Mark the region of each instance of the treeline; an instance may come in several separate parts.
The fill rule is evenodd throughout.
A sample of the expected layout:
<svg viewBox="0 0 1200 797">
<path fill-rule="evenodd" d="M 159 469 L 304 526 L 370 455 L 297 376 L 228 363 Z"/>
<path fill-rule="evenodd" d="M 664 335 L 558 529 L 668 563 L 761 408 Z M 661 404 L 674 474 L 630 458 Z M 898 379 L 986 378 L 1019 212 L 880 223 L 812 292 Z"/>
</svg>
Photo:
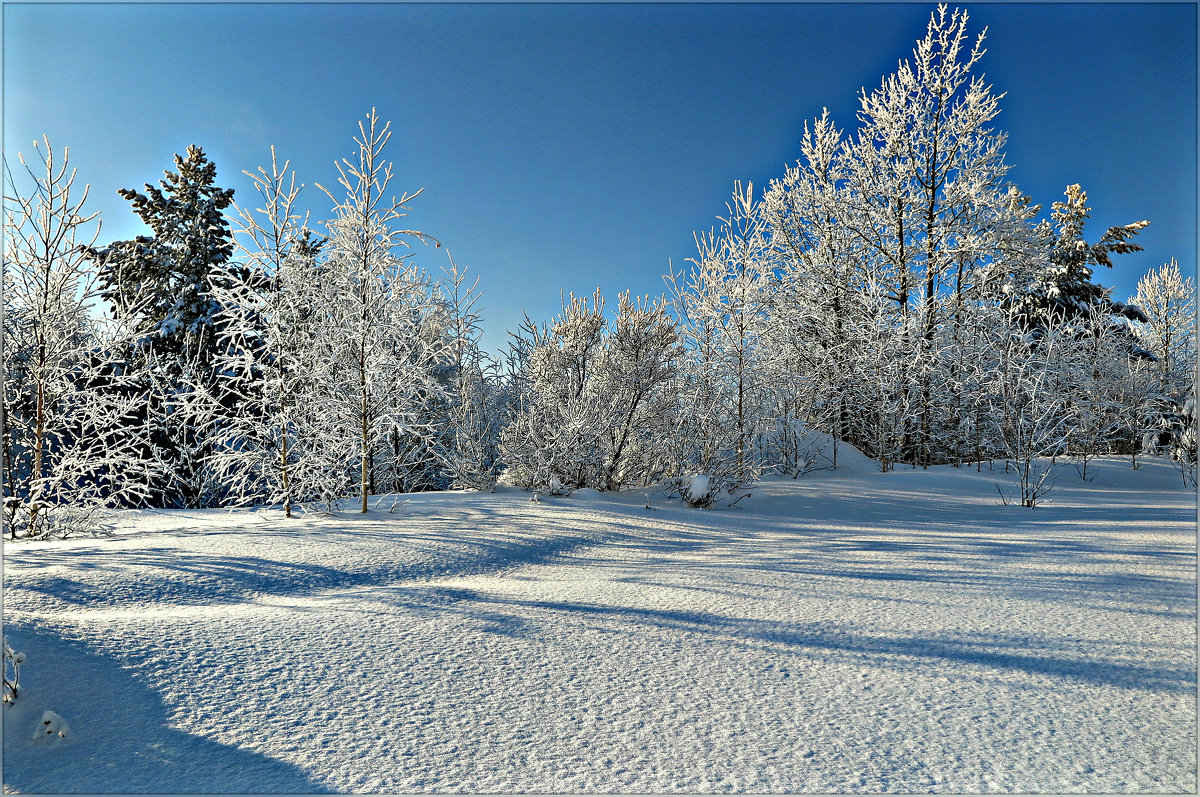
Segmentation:
<svg viewBox="0 0 1200 797">
<path fill-rule="evenodd" d="M 1085 479 L 1091 456 L 1167 451 L 1195 484 L 1195 287 L 1172 262 L 1146 276 L 1129 302 L 1116 302 L 1092 275 L 1132 250 L 1144 220 L 1085 238 L 1089 210 L 1083 189 L 1071 185 L 1048 217 L 1006 179 L 1002 134 L 991 129 L 999 99 L 972 71 L 983 54 L 983 38 L 968 40 L 966 14 L 941 7 L 909 60 L 861 100 L 858 129 L 847 135 L 825 113 L 805 129 L 798 162 L 761 192 L 738 184 L 719 227 L 699 235 L 693 267 L 667 276 L 668 294 L 658 299 L 621 296 L 613 313 L 600 295 L 570 299 L 559 317 L 541 325 L 527 317 L 499 358 L 481 351 L 477 287 L 453 261 L 431 273 L 415 257 L 442 244 L 403 223 L 415 194 L 395 194 L 384 150 L 390 132 L 371 111 L 327 196 L 331 213 L 319 226 L 300 213 L 300 188 L 287 162 L 249 172 L 257 193 L 244 208 L 216 182 L 216 167 L 192 146 L 156 186 L 120 191 L 151 234 L 98 247 L 99 227 L 63 158 L 45 142 L 25 170 L 31 188 L 6 198 L 3 437 L 5 517 L 13 536 L 67 534 L 96 527 L 108 507 L 280 504 L 287 513 L 352 497 L 364 512 L 371 493 L 513 485 L 552 492 L 666 484 L 696 506 L 727 498 L 766 470 L 795 475 L 836 460 L 838 443 L 852 445 L 888 468 L 1002 459 L 1017 470 L 1021 502 L 1033 506 L 1048 487 L 1042 456 L 1075 456 Z"/>
</svg>

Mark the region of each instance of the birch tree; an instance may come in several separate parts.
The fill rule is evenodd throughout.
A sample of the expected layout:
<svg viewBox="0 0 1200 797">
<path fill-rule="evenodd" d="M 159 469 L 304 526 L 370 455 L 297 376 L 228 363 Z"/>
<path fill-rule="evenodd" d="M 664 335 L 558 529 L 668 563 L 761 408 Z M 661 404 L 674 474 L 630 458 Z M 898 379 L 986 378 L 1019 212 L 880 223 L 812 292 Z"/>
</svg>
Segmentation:
<svg viewBox="0 0 1200 797">
<path fill-rule="evenodd" d="M 292 518 L 294 508 L 310 501 L 324 501 L 344 489 L 344 468 L 329 455 L 338 448 L 330 445 L 320 409 L 323 401 L 318 387 L 329 374 L 330 330 L 324 311 L 329 278 L 317 260 L 323 241 L 314 237 L 296 206 L 302 187 L 285 161 L 281 168 L 272 146 L 270 171 L 244 172 L 253 183 L 263 207 L 255 209 L 237 207 L 236 261 L 222 268 L 212 291 L 221 309 L 222 348 L 216 362 L 218 388 L 213 400 L 215 446 L 211 466 L 234 503 L 281 503 L 286 517 Z M 232 396 L 234 401 L 220 401 L 221 396 Z"/>
<path fill-rule="evenodd" d="M 496 477 L 497 447 L 500 420 L 495 405 L 496 381 L 495 366 L 480 348 L 480 323 L 478 279 L 468 283 L 467 268 L 459 268 L 452 259 L 439 286 L 446 317 L 449 382 L 447 392 L 447 439 L 443 458 L 452 475 L 454 487 L 487 490 L 494 488 Z"/>
<path fill-rule="evenodd" d="M 5 334 L 3 343 L 4 391 L 0 419 L 5 463 L 5 515 L 12 537 L 74 534 L 103 528 L 105 509 L 148 498 L 155 467 L 142 456 L 148 430 L 137 425 L 136 412 L 146 399 L 116 353 L 128 342 L 127 329 L 91 318 L 101 291 L 86 251 L 100 235 L 99 213 L 84 210 L 89 188 L 75 189 L 77 171 L 69 166 L 69 152 L 64 149 L 60 160 L 46 138 L 34 145 L 38 160 L 27 162 L 18 154 L 28 180 L 20 180 L 6 167 L 7 185 L 13 193 L 5 196 Z M 15 189 L 23 182 L 30 187 L 23 193 Z"/>
<path fill-rule="evenodd" d="M 1189 277 L 1184 279 L 1175 258 L 1153 270 L 1139 280 L 1136 293 L 1127 302 L 1140 309 L 1146 319 L 1134 325 L 1135 332 L 1142 346 L 1156 358 L 1161 393 L 1168 394 L 1185 391 L 1194 378 L 1196 363 L 1196 326 L 1195 281 Z"/>
<path fill-rule="evenodd" d="M 910 414 L 905 423 L 905 457 L 916 464 L 931 462 L 936 337 L 943 322 L 957 323 L 949 297 L 961 296 L 1002 255 L 995 232 L 1010 223 L 1005 217 L 1011 209 L 1003 151 L 1005 136 L 989 127 L 999 112 L 1000 96 L 979 76 L 971 74 L 983 56 L 986 31 L 971 40 L 967 31 L 968 14 L 941 5 L 931 16 L 925 36 L 918 41 L 912 55 L 874 91 L 861 96 L 859 118 L 862 124 L 856 137 L 847 143 L 846 172 L 852 199 L 842 217 L 854 237 L 863 263 L 887 283 L 897 311 L 896 328 L 907 352 L 898 365 L 905 373 L 900 404 Z"/>
<path fill-rule="evenodd" d="M 429 378 L 425 365 L 440 355 L 436 350 L 445 342 L 422 334 L 422 326 L 433 305 L 430 281 L 410 260 L 412 243 L 436 241 L 424 233 L 399 226 L 420 191 L 395 197 L 388 194 L 394 166 L 382 156 L 390 137 L 390 123 L 381 123 L 374 109 L 360 122 L 356 156 L 338 163 L 338 184 L 345 193 L 340 198 L 318 185 L 334 203 L 323 254 L 332 279 L 329 322 L 339 329 L 330 394 L 325 398 L 333 418 L 346 434 L 345 458 L 356 467 L 361 511 L 368 512 L 368 497 L 375 487 L 375 458 L 389 453 L 383 444 L 391 438 L 397 465 L 409 449 L 400 449 L 401 438 L 422 438 L 433 434 L 418 409 L 442 394 L 443 388 Z"/>
<path fill-rule="evenodd" d="M 695 236 L 697 253 L 687 274 L 669 274 L 667 279 L 686 352 L 684 369 L 689 371 L 687 423 L 696 423 L 707 430 L 706 452 L 699 460 L 714 469 L 727 450 L 734 460 L 733 480 L 744 484 L 756 473 L 759 463 L 752 461 L 751 443 L 764 398 L 758 358 L 761 353 L 760 341 L 768 310 L 770 269 L 769 251 L 762 216 L 755 201 L 753 185 L 737 182 L 719 227 Z"/>
</svg>

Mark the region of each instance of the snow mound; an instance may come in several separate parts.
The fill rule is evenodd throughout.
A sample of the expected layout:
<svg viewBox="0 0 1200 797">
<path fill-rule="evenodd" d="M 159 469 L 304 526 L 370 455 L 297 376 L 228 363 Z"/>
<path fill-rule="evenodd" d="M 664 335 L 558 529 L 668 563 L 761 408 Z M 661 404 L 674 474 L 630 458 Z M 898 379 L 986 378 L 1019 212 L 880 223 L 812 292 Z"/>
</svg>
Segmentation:
<svg viewBox="0 0 1200 797">
<path fill-rule="evenodd" d="M 817 468 L 834 468 L 836 459 L 836 469 L 854 472 L 866 472 L 878 470 L 879 463 L 863 453 L 850 443 L 838 440 L 826 433 L 809 430 L 805 430 L 805 443 L 814 451 Z"/>
<path fill-rule="evenodd" d="M 44 710 L 39 724 L 35 729 L 32 736 L 33 741 L 40 741 L 47 738 L 54 739 L 66 739 L 70 732 L 70 727 L 62 717 L 52 710 Z"/>
<path fill-rule="evenodd" d="M 709 497 L 711 479 L 709 474 L 696 474 L 690 478 L 684 491 L 685 500 L 690 504 L 698 504 L 704 501 Z"/>
</svg>

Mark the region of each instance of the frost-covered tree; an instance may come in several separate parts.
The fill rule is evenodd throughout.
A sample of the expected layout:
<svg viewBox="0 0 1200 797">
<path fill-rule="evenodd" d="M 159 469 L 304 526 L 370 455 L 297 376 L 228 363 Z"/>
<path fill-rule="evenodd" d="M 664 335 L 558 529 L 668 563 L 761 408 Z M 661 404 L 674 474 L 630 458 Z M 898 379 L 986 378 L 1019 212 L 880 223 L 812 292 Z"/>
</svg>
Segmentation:
<svg viewBox="0 0 1200 797">
<path fill-rule="evenodd" d="M 1078 183 L 1067 187 L 1065 191 L 1066 201 L 1053 203 L 1051 216 L 1053 231 L 1049 235 L 1049 252 L 1031 263 L 1029 268 L 1016 271 L 1009 275 L 1002 289 L 1006 305 L 1013 309 L 1023 327 L 1036 333 L 1051 323 L 1082 321 L 1095 311 L 1113 317 L 1113 330 L 1129 339 L 1132 354 L 1141 354 L 1141 348 L 1134 346 L 1128 322 L 1146 320 L 1137 306 L 1112 300 L 1109 289 L 1093 282 L 1094 267 L 1112 267 L 1111 255 L 1140 251 L 1141 247 L 1130 240 L 1150 223 L 1144 220 L 1109 228 L 1095 245 L 1084 240 L 1084 230 L 1091 213 L 1086 194 Z"/>
<path fill-rule="evenodd" d="M 1142 347 L 1154 356 L 1155 385 L 1146 391 L 1147 399 L 1142 420 L 1143 447 L 1150 451 L 1160 450 L 1168 453 L 1181 469 L 1186 484 L 1195 485 L 1196 444 L 1196 418 L 1195 407 L 1197 362 L 1195 284 L 1193 278 L 1183 278 L 1176 261 L 1172 261 L 1152 271 L 1139 280 L 1137 292 L 1129 301 L 1144 313 L 1144 320 L 1134 325 L 1137 338 Z"/>
<path fill-rule="evenodd" d="M 775 417 L 768 425 L 768 437 L 784 445 L 770 445 L 775 451 L 763 455 L 792 476 L 805 468 L 802 446 L 786 445 L 802 426 L 828 432 L 834 440 L 830 455 L 836 468 L 838 440 L 850 438 L 854 403 L 850 388 L 854 340 L 849 333 L 865 312 L 853 243 L 840 215 L 848 199 L 841 159 L 844 141 L 826 112 L 805 127 L 800 146 L 802 159 L 787 169 L 782 179 L 773 180 L 760 205 L 777 267 L 762 337 L 763 358 L 775 396 Z"/>
<path fill-rule="evenodd" d="M 166 171 L 158 186 L 145 185 L 145 194 L 129 188 L 117 192 L 132 204 L 132 209 L 152 234 L 87 250 L 98 266 L 102 296 L 120 314 L 132 320 L 139 335 L 128 355 L 129 367 L 139 372 L 152 394 L 144 413 L 155 432 L 155 457 L 165 466 L 163 480 L 156 488 L 155 504 L 198 506 L 211 501 L 220 488 L 204 472 L 212 441 L 206 436 L 212 421 L 202 413 L 209 403 L 196 400 L 196 395 L 214 391 L 214 363 L 219 353 L 222 313 L 211 288 L 233 253 L 232 231 L 224 212 L 232 203 L 234 191 L 216 186 L 216 167 L 198 146 L 189 146 L 185 156 L 175 155 L 175 171 Z"/>
<path fill-rule="evenodd" d="M 516 403 L 500 436 L 507 481 L 528 489 L 568 490 L 597 485 L 604 461 L 605 397 L 601 395 L 595 374 L 602 358 L 605 327 L 604 300 L 597 288 L 589 305 L 588 299 L 571 295 L 560 315 L 547 326 L 539 327 L 528 320 L 518 333 L 517 349 L 524 352 Z"/>
<path fill-rule="evenodd" d="M 666 465 L 662 440 L 669 433 L 675 398 L 670 392 L 680 350 L 676 327 L 663 300 L 650 301 L 649 296 L 632 300 L 627 290 L 619 296 L 617 314 L 606 337 L 601 367 L 597 377 L 602 395 L 607 397 L 608 422 L 602 482 L 604 490 L 617 490 L 629 483 L 646 483 L 657 479 Z"/>
<path fill-rule="evenodd" d="M 317 259 L 323 242 L 313 236 L 296 207 L 300 189 L 286 161 L 281 168 L 272 147 L 270 171 L 245 172 L 254 184 L 263 206 L 255 211 L 239 207 L 235 241 L 238 259 L 218 268 L 211 292 L 221 308 L 217 321 L 222 334 L 212 404 L 214 449 L 209 464 L 231 503 L 282 504 L 286 517 L 293 517 L 293 508 L 313 501 L 327 502 L 347 489 L 345 466 L 330 455 L 338 448 L 329 444 L 330 431 L 320 413 L 322 376 L 327 376 L 330 328 L 324 313 L 328 276 Z"/>
<path fill-rule="evenodd" d="M 1168 394 L 1187 389 L 1193 379 L 1196 366 L 1196 325 L 1195 282 L 1191 277 L 1183 278 L 1176 260 L 1171 261 L 1149 272 L 1139 281 L 1135 295 L 1130 298 L 1128 304 L 1135 306 L 1144 314 L 1144 319 L 1134 325 L 1134 329 L 1141 346 L 1155 357 L 1160 377 L 1160 390 Z"/>
<path fill-rule="evenodd" d="M 321 187 L 334 203 L 323 253 L 330 277 L 327 323 L 337 330 L 327 393 L 323 400 L 330 423 L 342 431 L 344 460 L 356 468 L 361 511 L 368 512 L 368 495 L 374 490 L 377 471 L 382 471 L 397 485 L 403 470 L 428 461 L 428 442 L 436 430 L 424 410 L 430 404 L 441 400 L 445 390 L 432 371 L 443 356 L 444 332 L 429 325 L 435 305 L 431 280 L 411 262 L 411 242 L 434 240 L 422 232 L 400 227 L 410 203 L 420 192 L 388 197 L 394 167 L 382 155 L 390 136 L 390 123 L 381 123 L 374 109 L 360 122 L 356 156 L 338 163 L 339 185 L 345 194 L 340 197 Z"/>
<path fill-rule="evenodd" d="M 1060 358 L 1069 361 L 1063 365 L 1070 369 L 1065 391 L 1068 401 L 1067 410 L 1071 418 L 1071 428 L 1067 440 L 1067 452 L 1079 462 L 1080 476 L 1088 480 L 1087 465 L 1093 457 L 1112 451 L 1121 441 L 1127 441 L 1136 451 L 1137 429 L 1128 427 L 1129 420 L 1140 416 L 1144 397 L 1130 395 L 1125 389 L 1129 383 L 1125 377 L 1130 368 L 1138 368 L 1139 358 L 1130 358 L 1121 336 L 1113 334 L 1109 316 L 1099 308 L 1094 308 L 1077 322 L 1084 327 L 1075 333 L 1072 346 L 1064 346 Z"/>
<path fill-rule="evenodd" d="M 143 331 L 154 337 L 156 350 L 177 355 L 183 360 L 197 359 L 207 367 L 217 355 L 217 318 L 220 307 L 209 290 L 213 269 L 227 262 L 233 253 L 232 231 L 223 211 L 233 203 L 233 190 L 216 187 L 216 167 L 198 146 L 188 146 L 186 156 L 175 155 L 175 171 L 166 171 L 158 187 L 146 184 L 144 194 L 132 189 L 119 189 L 119 195 L 132 203 L 132 209 L 153 234 L 113 243 L 103 249 L 91 251 L 100 264 L 99 278 L 106 300 L 134 309 Z"/>
<path fill-rule="evenodd" d="M 0 418 L 5 462 L 5 518 L 13 536 L 64 535 L 100 529 L 106 508 L 147 497 L 153 466 L 140 456 L 146 432 L 134 415 L 147 399 L 112 352 L 123 343 L 120 326 L 91 318 L 99 293 L 95 272 L 89 266 L 86 250 L 99 236 L 98 214 L 84 211 L 89 188 L 75 191 L 76 170 L 69 168 L 67 149 L 58 160 L 47 139 L 43 138 L 44 153 L 35 141 L 39 162 L 29 164 L 19 155 L 30 189 L 20 192 L 20 182 L 6 165 L 7 183 L 13 194 L 5 196 L 5 334 L 3 346 L 4 392 Z"/>
<path fill-rule="evenodd" d="M 841 218 L 856 240 L 860 262 L 887 288 L 896 306 L 896 331 L 908 350 L 897 364 L 905 373 L 899 405 L 906 411 L 904 458 L 928 464 L 934 454 L 936 344 L 941 326 L 962 320 L 954 314 L 954 298 L 978 288 L 1004 256 L 998 233 L 1021 221 L 1012 217 L 1003 151 L 1005 137 L 989 126 L 999 112 L 999 97 L 981 77 L 971 74 L 983 56 L 986 31 L 971 41 L 967 32 L 968 14 L 941 6 L 932 14 L 925 36 L 918 41 L 912 55 L 873 92 L 861 94 L 860 131 L 848 144 L 845 160 L 850 199 Z"/>
<path fill-rule="evenodd" d="M 765 383 L 758 358 L 762 353 L 760 342 L 768 312 L 772 263 L 763 219 L 754 196 L 753 185 L 737 183 L 719 227 L 696 236 L 697 256 L 692 259 L 692 268 L 683 274 L 669 274 L 667 280 L 685 351 L 681 368 L 682 388 L 681 423 L 687 425 L 675 433 L 682 439 L 694 439 L 693 450 L 683 455 L 682 467 L 711 474 L 719 469 L 731 489 L 756 476 L 760 464 L 751 455 L 755 428 L 763 414 Z"/>
<path fill-rule="evenodd" d="M 583 487 L 614 491 L 631 484 L 647 484 L 662 477 L 668 458 L 665 441 L 670 432 L 675 398 L 673 381 L 678 345 L 675 325 L 663 300 L 631 299 L 627 291 L 619 297 L 617 313 L 610 323 L 604 316 L 605 302 L 598 289 L 589 300 L 572 295 L 559 317 L 541 328 L 528 321 L 517 336 L 517 358 L 521 362 L 515 403 L 500 438 L 507 480 L 524 488 L 563 492 Z"/>
<path fill-rule="evenodd" d="M 452 259 L 439 286 L 441 301 L 445 314 L 448 370 L 446 405 L 446 437 L 442 457 L 456 487 L 489 490 L 495 486 L 498 436 L 500 419 L 495 406 L 496 381 L 495 365 L 481 349 L 478 279 L 468 284 L 466 268 L 459 268 Z"/>
</svg>

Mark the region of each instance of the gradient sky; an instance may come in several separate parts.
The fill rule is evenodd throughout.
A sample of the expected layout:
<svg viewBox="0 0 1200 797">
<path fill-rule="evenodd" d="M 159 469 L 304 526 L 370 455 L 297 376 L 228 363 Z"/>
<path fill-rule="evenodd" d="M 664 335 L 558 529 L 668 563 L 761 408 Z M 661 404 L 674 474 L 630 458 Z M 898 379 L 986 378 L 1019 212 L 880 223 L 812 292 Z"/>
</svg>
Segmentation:
<svg viewBox="0 0 1200 797">
<path fill-rule="evenodd" d="M 3 145 L 10 163 L 45 132 L 56 149 L 66 145 L 104 220 L 102 243 L 144 231 L 116 189 L 156 182 L 176 154 L 195 142 L 218 164 L 219 183 L 248 201 L 250 183 L 240 172 L 268 164 L 271 144 L 296 168 L 315 220 L 327 219 L 329 202 L 312 184 L 335 185 L 334 160 L 352 155 L 357 122 L 374 106 L 392 125 L 397 191 L 426 189 L 412 204 L 410 225 L 436 236 L 481 279 L 487 348 L 498 348 L 526 310 L 538 322 L 558 313 L 560 291 L 586 294 L 599 285 L 613 306 L 620 290 L 659 295 L 670 260 L 679 268 L 694 252 L 693 231 L 711 228 L 737 178 L 763 186 L 797 158 L 801 125 L 827 107 L 841 128 L 854 127 L 858 91 L 875 88 L 922 35 L 934 4 L 3 4 Z M 1145 272 L 1175 256 L 1191 275 L 1196 265 L 1196 4 L 968 4 L 973 32 L 989 28 L 982 71 L 1004 97 L 997 127 L 1007 132 L 1010 178 L 1047 211 L 1068 183 L 1082 183 L 1094 209 L 1089 238 L 1096 239 L 1107 226 L 1148 218 L 1153 223 L 1139 238 L 1146 252 L 1118 257 L 1115 269 L 1096 276 L 1124 300 Z M 428 249 L 418 255 L 431 270 L 442 264 L 441 254 Z"/>
</svg>

